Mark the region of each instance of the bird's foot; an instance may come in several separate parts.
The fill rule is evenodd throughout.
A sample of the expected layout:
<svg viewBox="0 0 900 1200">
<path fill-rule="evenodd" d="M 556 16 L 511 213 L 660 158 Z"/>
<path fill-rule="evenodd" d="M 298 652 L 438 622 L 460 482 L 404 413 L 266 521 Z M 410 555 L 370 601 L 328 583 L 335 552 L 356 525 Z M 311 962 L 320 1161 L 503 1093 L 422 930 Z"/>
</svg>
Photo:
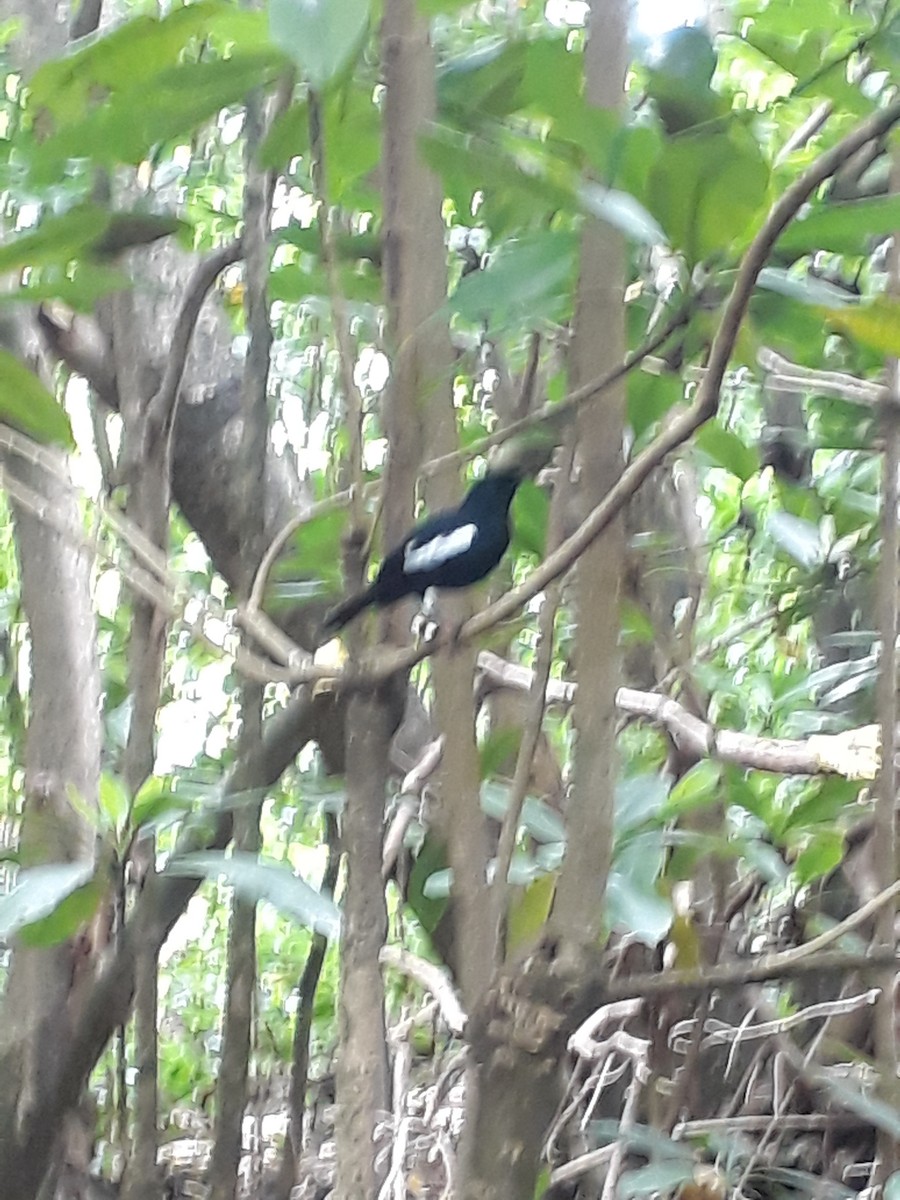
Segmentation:
<svg viewBox="0 0 900 1200">
<path fill-rule="evenodd" d="M 433 641 L 437 636 L 440 630 L 440 625 L 424 612 L 420 611 L 413 618 L 411 625 L 411 631 L 417 645 Z"/>
<path fill-rule="evenodd" d="M 417 644 L 432 642 L 440 631 L 440 625 L 438 619 L 438 598 L 437 589 L 430 587 L 424 593 L 419 611 L 413 619 L 411 629 Z"/>
</svg>

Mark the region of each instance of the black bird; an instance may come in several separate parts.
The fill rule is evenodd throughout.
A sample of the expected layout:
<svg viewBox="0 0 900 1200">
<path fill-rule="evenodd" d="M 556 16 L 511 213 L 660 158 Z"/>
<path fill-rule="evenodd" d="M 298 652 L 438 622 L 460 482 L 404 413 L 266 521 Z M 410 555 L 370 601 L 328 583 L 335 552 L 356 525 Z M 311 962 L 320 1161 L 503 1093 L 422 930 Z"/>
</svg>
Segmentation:
<svg viewBox="0 0 900 1200">
<path fill-rule="evenodd" d="M 422 598 L 429 588 L 461 588 L 476 583 L 496 567 L 509 545 L 509 506 L 525 472 L 519 466 L 490 472 L 473 485 L 457 509 L 442 510 L 414 527 L 402 542 L 388 554 L 371 585 L 329 610 L 324 619 L 323 630 L 330 635 L 337 632 L 367 606 L 386 606 L 412 594 Z"/>
</svg>

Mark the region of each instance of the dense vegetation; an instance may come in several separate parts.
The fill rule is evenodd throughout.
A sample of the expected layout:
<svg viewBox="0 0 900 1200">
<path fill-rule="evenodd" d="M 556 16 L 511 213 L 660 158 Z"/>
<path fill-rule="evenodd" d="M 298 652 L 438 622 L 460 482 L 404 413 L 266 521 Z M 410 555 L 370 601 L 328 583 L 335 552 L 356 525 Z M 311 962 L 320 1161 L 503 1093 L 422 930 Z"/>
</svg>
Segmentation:
<svg viewBox="0 0 900 1200">
<path fill-rule="evenodd" d="M 900 230 L 900 9 L 890 0 L 737 0 L 694 26 L 628 36 L 626 3 L 462 5 L 455 0 L 272 0 L 258 4 L 81 0 L 62 26 L 52 0 L 2 1 L 0 412 L 2 683 L 0 690 L 0 1191 L 14 1198 L 179 1196 L 553 1198 L 900 1195 L 895 965 L 899 411 Z M 500 455 L 539 447 L 549 462 L 514 498 L 512 547 L 485 584 L 441 597 L 437 633 L 415 641 L 408 602 L 365 616 L 320 646 L 324 613 L 361 584 L 422 512 L 447 506 Z"/>
</svg>

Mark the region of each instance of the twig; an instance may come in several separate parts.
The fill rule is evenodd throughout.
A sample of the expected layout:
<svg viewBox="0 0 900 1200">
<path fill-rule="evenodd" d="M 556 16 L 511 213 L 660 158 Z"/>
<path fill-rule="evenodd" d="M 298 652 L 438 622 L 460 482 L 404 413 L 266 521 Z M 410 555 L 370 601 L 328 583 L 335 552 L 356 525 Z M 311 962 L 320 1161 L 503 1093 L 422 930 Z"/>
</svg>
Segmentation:
<svg viewBox="0 0 900 1200">
<path fill-rule="evenodd" d="M 562 422 L 611 388 L 663 345 L 678 329 L 687 324 L 690 314 L 689 308 L 684 307 L 674 314 L 666 325 L 623 359 L 622 363 L 571 392 L 558 403 L 546 403 L 527 416 L 512 422 L 460 450 L 439 457 L 423 464 L 422 475 L 429 476 L 451 466 L 455 466 L 506 442 L 524 431 L 546 424 Z"/>
<path fill-rule="evenodd" d="M 823 127 L 833 110 L 833 103 L 828 99 L 819 104 L 801 124 L 792 133 L 776 156 L 775 161 L 775 167 L 782 165 L 794 151 L 804 148 L 812 137 Z"/>
<path fill-rule="evenodd" d="M 822 370 L 804 367 L 789 360 L 767 347 L 762 347 L 756 357 L 760 365 L 770 376 L 771 385 L 785 391 L 815 391 L 824 395 L 831 395 L 859 404 L 875 406 L 882 402 L 890 392 L 885 385 L 862 379 L 844 372 Z"/>
<path fill-rule="evenodd" d="M 640 974 L 611 981 L 606 991 L 611 1000 L 636 996 L 647 997 L 670 993 L 696 993 L 714 990 L 728 990 L 778 979 L 795 978 L 811 974 L 850 971 L 869 972 L 896 963 L 895 952 L 881 949 L 873 952 L 851 953 L 836 952 L 818 954 L 812 957 L 790 956 L 791 952 L 766 956 L 754 962 L 739 961 L 698 970 Z"/>
<path fill-rule="evenodd" d="M 838 774 L 849 779 L 874 779 L 878 769 L 880 730 L 876 724 L 833 735 L 814 735 L 806 739 L 785 739 L 764 737 L 730 730 L 720 730 L 690 713 L 679 703 L 665 696 L 621 687 L 616 695 L 616 706 L 624 712 L 648 718 L 663 725 L 669 732 L 679 748 L 699 758 L 712 758 L 749 768 L 795 775 Z"/>
<path fill-rule="evenodd" d="M 810 1005 L 796 1013 L 753 1025 L 723 1026 L 721 1022 L 706 1020 L 702 1044 L 704 1049 L 712 1046 L 765 1038 L 782 1033 L 813 1020 L 847 1014 L 873 1005 L 881 994 L 881 988 L 872 988 L 859 995 Z M 679 1039 L 696 1024 L 692 1019 L 678 1023 L 669 1030 L 669 1042 L 677 1051 Z M 722 1026 L 709 1030 L 710 1025 Z"/>
<path fill-rule="evenodd" d="M 601 1200 L 612 1200 L 616 1193 L 616 1187 L 623 1164 L 627 1143 L 627 1133 L 635 1124 L 642 1088 L 637 1071 L 635 1071 L 628 1086 L 619 1126 L 619 1136 L 615 1143 L 601 1194 Z"/>
<path fill-rule="evenodd" d="M 467 1017 L 448 974 L 440 967 L 425 960 L 400 947 L 394 946 L 383 946 L 378 957 L 382 964 L 397 970 L 414 980 L 431 993 L 437 1002 L 441 1013 L 449 1029 L 458 1036 L 463 1034 L 467 1021 Z"/>
</svg>

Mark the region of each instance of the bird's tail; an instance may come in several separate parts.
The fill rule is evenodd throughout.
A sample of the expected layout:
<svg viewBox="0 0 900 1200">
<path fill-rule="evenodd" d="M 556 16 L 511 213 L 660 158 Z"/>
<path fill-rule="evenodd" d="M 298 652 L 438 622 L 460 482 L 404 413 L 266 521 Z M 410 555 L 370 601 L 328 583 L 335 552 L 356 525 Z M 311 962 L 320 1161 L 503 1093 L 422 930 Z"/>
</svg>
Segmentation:
<svg viewBox="0 0 900 1200">
<path fill-rule="evenodd" d="M 332 608 L 326 613 L 322 623 L 322 629 L 325 634 L 333 636 L 348 623 L 371 602 L 372 597 L 371 588 L 366 588 L 348 598 Z"/>
</svg>

